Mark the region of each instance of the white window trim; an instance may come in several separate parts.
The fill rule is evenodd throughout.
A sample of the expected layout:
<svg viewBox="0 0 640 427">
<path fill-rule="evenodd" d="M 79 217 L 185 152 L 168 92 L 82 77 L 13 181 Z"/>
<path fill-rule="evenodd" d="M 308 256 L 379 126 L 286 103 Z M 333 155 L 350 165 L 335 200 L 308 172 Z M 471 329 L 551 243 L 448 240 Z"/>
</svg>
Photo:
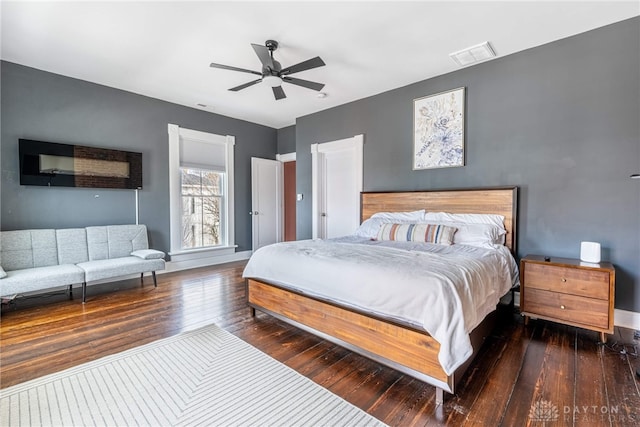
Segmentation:
<svg viewBox="0 0 640 427">
<path fill-rule="evenodd" d="M 170 218 L 170 232 L 171 256 L 195 254 L 201 255 L 205 252 L 226 254 L 235 249 L 234 201 L 234 153 L 235 137 L 228 135 L 224 136 L 182 128 L 174 124 L 168 124 L 169 144 L 169 166 Z M 182 249 L 180 230 L 181 217 L 180 166 L 180 138 L 189 139 L 207 143 L 225 145 L 226 165 L 225 175 L 226 189 L 226 203 L 224 211 L 224 232 L 225 240 L 222 245 L 209 248 Z"/>
</svg>

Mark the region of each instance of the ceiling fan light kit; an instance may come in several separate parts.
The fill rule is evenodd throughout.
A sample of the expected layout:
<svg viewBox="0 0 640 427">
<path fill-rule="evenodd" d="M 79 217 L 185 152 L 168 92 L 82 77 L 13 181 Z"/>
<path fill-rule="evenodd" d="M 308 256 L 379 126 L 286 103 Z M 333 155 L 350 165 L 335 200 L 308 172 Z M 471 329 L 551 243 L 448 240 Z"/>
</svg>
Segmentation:
<svg viewBox="0 0 640 427">
<path fill-rule="evenodd" d="M 276 87 L 281 85 L 282 84 L 282 80 L 280 77 L 272 75 L 267 75 L 262 78 L 262 82 L 271 87 Z"/>
<path fill-rule="evenodd" d="M 282 69 L 281 64 L 273 58 L 273 53 L 278 47 L 278 42 L 273 40 L 267 40 L 264 46 L 255 44 L 252 44 L 253 49 L 260 60 L 262 64 L 262 72 L 214 63 L 211 63 L 209 67 L 248 73 L 261 76 L 260 78 L 229 89 L 231 91 L 238 91 L 262 82 L 271 87 L 273 91 L 276 100 L 287 98 L 280 84 L 285 82 L 317 91 L 321 91 L 324 86 L 324 84 L 292 77 L 288 76 L 292 74 L 326 65 L 322 59 L 318 56 L 294 65 Z"/>
</svg>

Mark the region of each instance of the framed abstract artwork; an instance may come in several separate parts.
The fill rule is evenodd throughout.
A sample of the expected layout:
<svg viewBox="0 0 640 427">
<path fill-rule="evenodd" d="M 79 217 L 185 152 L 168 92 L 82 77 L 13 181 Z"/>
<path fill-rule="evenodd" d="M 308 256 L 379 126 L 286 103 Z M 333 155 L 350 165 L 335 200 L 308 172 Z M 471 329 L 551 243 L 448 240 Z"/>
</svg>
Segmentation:
<svg viewBox="0 0 640 427">
<path fill-rule="evenodd" d="M 464 124 L 465 102 L 465 87 L 444 92 L 420 98 L 414 100 L 414 133 L 413 170 L 453 167 L 464 166 Z"/>
</svg>

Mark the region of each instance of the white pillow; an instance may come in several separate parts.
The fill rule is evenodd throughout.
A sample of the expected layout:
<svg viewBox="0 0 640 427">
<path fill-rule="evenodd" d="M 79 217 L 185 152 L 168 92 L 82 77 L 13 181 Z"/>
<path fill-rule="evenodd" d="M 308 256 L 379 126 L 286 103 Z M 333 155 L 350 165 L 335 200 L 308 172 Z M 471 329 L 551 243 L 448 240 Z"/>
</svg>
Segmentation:
<svg viewBox="0 0 640 427">
<path fill-rule="evenodd" d="M 391 220 L 384 217 L 373 217 L 366 220 L 358 227 L 354 233 L 354 235 L 370 239 L 376 239 L 382 224 L 387 223 L 393 222 L 398 223 L 416 223 L 421 221 L 414 219 L 407 219 L 403 220 L 401 219 Z"/>
<path fill-rule="evenodd" d="M 379 212 L 372 215 L 371 218 L 384 218 L 387 222 L 394 221 L 421 221 L 424 217 L 425 213 L 424 209 L 410 212 Z"/>
<path fill-rule="evenodd" d="M 164 258 L 164 252 L 152 249 L 146 249 L 142 250 L 137 250 L 132 252 L 131 255 L 146 260 L 156 259 L 160 259 Z"/>
<path fill-rule="evenodd" d="M 2 279 L 8 276 L 7 275 L 7 274 L 4 269 L 0 266 L 0 279 Z"/>
<path fill-rule="evenodd" d="M 456 222 L 472 224 L 491 224 L 504 229 L 504 216 L 495 214 L 458 214 L 442 212 L 425 212 L 424 219 L 429 222 Z"/>
<path fill-rule="evenodd" d="M 437 222 L 437 224 L 458 228 L 453 237 L 453 243 L 473 246 L 494 248 L 497 246 L 504 245 L 506 233 L 505 229 L 492 224 L 487 224 L 479 223 L 473 224 L 458 222 Z"/>
</svg>

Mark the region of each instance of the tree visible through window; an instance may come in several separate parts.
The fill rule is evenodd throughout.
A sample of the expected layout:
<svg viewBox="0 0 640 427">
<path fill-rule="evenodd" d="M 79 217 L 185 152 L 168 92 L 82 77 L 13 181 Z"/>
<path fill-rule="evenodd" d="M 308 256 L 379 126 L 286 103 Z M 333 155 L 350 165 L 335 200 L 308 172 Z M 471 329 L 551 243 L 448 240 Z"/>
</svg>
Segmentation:
<svg viewBox="0 0 640 427">
<path fill-rule="evenodd" d="M 223 203 L 223 184 L 224 174 L 216 171 L 192 168 L 180 168 L 181 176 L 182 227 L 181 228 L 182 248 L 189 249 L 220 245 L 222 241 L 221 230 L 221 215 Z"/>
</svg>

